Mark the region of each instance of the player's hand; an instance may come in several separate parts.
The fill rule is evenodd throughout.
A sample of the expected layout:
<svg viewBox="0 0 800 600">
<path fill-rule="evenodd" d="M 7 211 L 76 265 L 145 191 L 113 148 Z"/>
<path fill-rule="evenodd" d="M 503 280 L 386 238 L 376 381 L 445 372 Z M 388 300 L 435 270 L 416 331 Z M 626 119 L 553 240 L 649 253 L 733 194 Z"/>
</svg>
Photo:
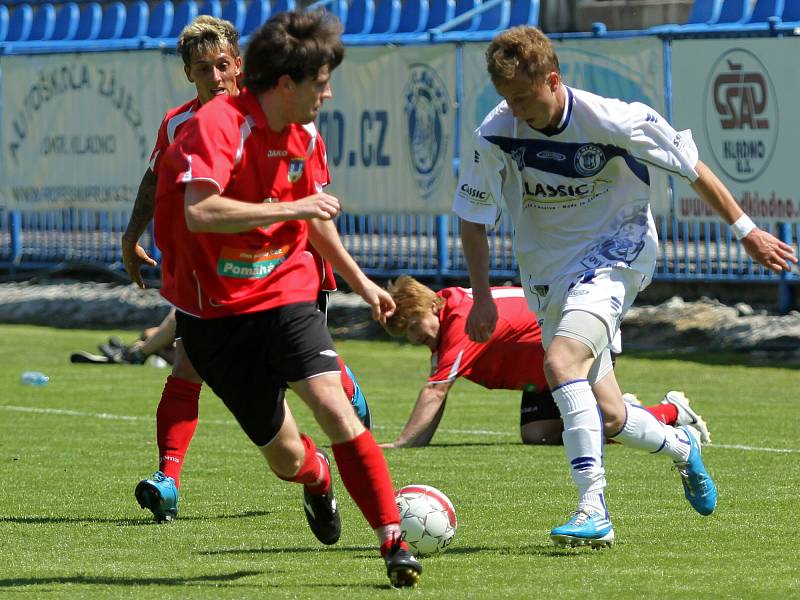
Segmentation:
<svg viewBox="0 0 800 600">
<path fill-rule="evenodd" d="M 141 273 L 141 268 L 143 264 L 154 268 L 158 263 L 148 255 L 144 249 L 138 242 L 129 240 L 123 236 L 121 246 L 123 263 L 126 271 L 133 282 L 137 284 L 140 288 L 144 289 L 145 285 Z"/>
<path fill-rule="evenodd" d="M 370 305 L 373 320 L 380 322 L 381 324 L 385 324 L 388 318 L 394 314 L 396 306 L 392 296 L 385 290 L 370 280 L 366 280 L 363 286 L 360 290 L 356 290 L 365 302 Z"/>
<path fill-rule="evenodd" d="M 480 343 L 487 342 L 491 337 L 495 329 L 498 317 L 496 304 L 492 298 L 481 300 L 476 297 L 467 319 L 466 332 L 470 340 Z"/>
<path fill-rule="evenodd" d="M 784 270 L 791 271 L 793 264 L 797 264 L 798 259 L 791 246 L 780 240 L 771 234 L 758 228 L 754 228 L 741 242 L 746 251 L 755 261 L 774 272 L 779 273 Z"/>
<path fill-rule="evenodd" d="M 385 449 L 393 449 L 401 447 L 395 442 L 386 442 L 378 444 L 380 448 Z"/>
<path fill-rule="evenodd" d="M 320 192 L 296 201 L 293 203 L 293 208 L 298 212 L 297 219 L 306 220 L 316 218 L 327 221 L 332 219 L 340 212 L 340 204 L 338 199 L 332 195 Z"/>
</svg>

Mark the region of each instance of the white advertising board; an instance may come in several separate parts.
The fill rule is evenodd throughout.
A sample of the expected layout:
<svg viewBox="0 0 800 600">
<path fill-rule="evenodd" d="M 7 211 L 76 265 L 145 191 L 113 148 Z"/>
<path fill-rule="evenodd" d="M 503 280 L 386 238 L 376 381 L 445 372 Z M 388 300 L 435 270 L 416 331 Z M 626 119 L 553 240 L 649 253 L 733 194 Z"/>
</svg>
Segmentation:
<svg viewBox="0 0 800 600">
<path fill-rule="evenodd" d="M 333 74 L 332 83 L 334 97 L 325 104 L 318 120 L 319 130 L 326 143 L 329 164 L 332 175 L 331 193 L 340 198 L 344 210 L 351 213 L 442 213 L 450 210 L 455 182 L 453 170 L 455 119 L 455 50 L 453 45 L 363 48 L 348 48 L 344 62 Z"/>
<path fill-rule="evenodd" d="M 130 208 L 149 157 L 159 124 L 167 108 L 185 102 L 195 91 L 186 80 L 177 57 L 157 51 L 133 52 L 8 56 L 0 58 L 2 73 L 2 146 L 0 150 L 0 199 L 5 206 L 25 209 L 79 207 L 111 209 Z"/>
<path fill-rule="evenodd" d="M 761 223 L 800 222 L 800 193 L 793 176 L 800 119 L 795 103 L 800 94 L 800 70 L 799 66 L 800 38 L 785 37 L 762 39 L 679 40 L 673 42 L 672 55 L 673 91 L 673 120 L 680 128 L 691 128 L 702 160 L 717 174 L 752 218 Z M 680 220 L 712 220 L 717 216 L 684 181 L 676 181 L 675 213 Z"/>
</svg>

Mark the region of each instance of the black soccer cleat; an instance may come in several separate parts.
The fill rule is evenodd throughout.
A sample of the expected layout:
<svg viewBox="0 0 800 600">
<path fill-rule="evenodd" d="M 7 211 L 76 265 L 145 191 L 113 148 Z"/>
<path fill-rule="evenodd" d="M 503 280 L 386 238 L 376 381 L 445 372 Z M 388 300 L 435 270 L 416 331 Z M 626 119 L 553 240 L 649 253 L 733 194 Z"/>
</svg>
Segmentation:
<svg viewBox="0 0 800 600">
<path fill-rule="evenodd" d="M 311 494 L 304 485 L 303 504 L 307 520 L 310 528 L 318 540 L 325 545 L 335 544 L 340 539 L 341 527 L 340 517 L 333 489 L 333 478 L 331 472 L 331 483 L 328 492 L 324 494 Z M 317 449 L 317 454 L 327 465 L 330 472 L 330 461 L 327 455 L 323 450 Z"/>
<path fill-rule="evenodd" d="M 413 556 L 404 540 L 404 534 L 394 537 L 392 541 L 386 543 L 388 547 L 385 551 L 384 558 L 387 569 L 387 574 L 393 587 L 416 587 L 419 582 L 420 576 L 422 572 L 422 567 L 418 560 Z"/>
</svg>

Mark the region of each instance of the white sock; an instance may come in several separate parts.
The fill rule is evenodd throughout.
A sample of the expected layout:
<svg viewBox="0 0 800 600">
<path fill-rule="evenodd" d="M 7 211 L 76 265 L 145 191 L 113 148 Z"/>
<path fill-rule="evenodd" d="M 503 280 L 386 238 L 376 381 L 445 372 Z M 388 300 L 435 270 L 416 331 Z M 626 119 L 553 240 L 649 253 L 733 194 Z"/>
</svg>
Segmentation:
<svg viewBox="0 0 800 600">
<path fill-rule="evenodd" d="M 603 493 L 606 483 L 603 464 L 603 434 L 602 419 L 594 396 L 587 380 L 576 380 L 561 385 L 552 390 L 553 397 L 559 409 L 564 426 L 562 437 L 573 479 L 578 488 L 579 498 L 578 508 L 590 513 L 597 512 L 607 516 Z"/>
<path fill-rule="evenodd" d="M 649 451 L 654 454 L 667 454 L 676 462 L 686 462 L 689 456 L 690 446 L 685 432 L 662 423 L 648 411 L 640 406 L 626 402 L 626 420 L 622 430 L 613 436 L 611 438 L 628 446 Z"/>
</svg>

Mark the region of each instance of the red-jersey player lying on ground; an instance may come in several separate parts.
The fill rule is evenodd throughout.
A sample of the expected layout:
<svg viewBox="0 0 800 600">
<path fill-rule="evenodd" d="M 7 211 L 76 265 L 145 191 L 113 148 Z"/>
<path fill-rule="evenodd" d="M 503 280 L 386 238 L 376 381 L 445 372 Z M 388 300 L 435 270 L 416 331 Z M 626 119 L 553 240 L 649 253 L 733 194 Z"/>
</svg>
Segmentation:
<svg viewBox="0 0 800 600">
<path fill-rule="evenodd" d="M 443 416 L 448 392 L 458 378 L 463 377 L 490 389 L 521 390 L 520 433 L 524 444 L 561 444 L 562 424 L 558 410 L 549 391 L 543 368 L 544 351 L 537 316 L 529 310 L 522 288 L 515 287 L 496 287 L 492 292 L 498 311 L 498 325 L 487 343 L 470 341 L 465 331 L 466 319 L 474 302 L 470 290 L 458 287 L 449 287 L 436 292 L 405 274 L 387 287 L 396 304 L 396 311 L 387 321 L 385 328 L 393 336 L 406 337 L 411 343 L 425 345 L 431 350 L 431 374 L 421 390 L 409 420 L 395 441 L 381 446 L 398 448 L 425 446 L 430 442 Z M 659 405 L 643 407 L 661 421 L 671 425 L 689 425 L 699 430 L 703 443 L 710 443 L 710 434 L 702 418 L 690 408 L 688 399 L 680 392 L 670 390 Z M 596 394 L 602 394 L 607 390 L 619 389 L 613 370 L 594 386 Z M 643 409 L 635 401 L 627 404 L 628 411 Z"/>
</svg>

